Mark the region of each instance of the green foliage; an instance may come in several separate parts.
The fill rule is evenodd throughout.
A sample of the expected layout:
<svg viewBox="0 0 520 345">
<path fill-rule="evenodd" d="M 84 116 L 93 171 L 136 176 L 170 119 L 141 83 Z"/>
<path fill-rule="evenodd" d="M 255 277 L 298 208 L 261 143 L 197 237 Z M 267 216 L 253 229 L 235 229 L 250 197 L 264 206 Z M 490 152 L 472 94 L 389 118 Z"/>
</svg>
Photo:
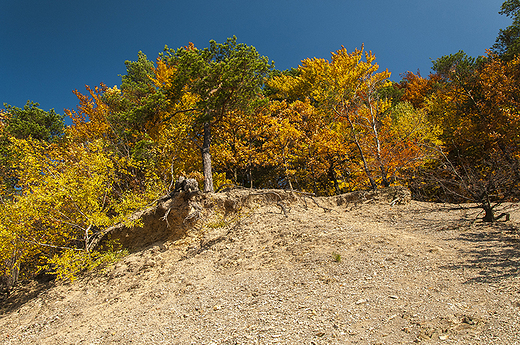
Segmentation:
<svg viewBox="0 0 520 345">
<path fill-rule="evenodd" d="M 126 75 L 122 76 L 122 82 L 121 89 L 124 91 L 130 91 L 136 93 L 140 93 L 136 96 L 144 96 L 149 93 L 149 89 L 154 87 L 152 79 L 154 66 L 153 62 L 149 61 L 146 55 L 140 51 L 138 53 L 138 60 L 134 62 L 126 60 L 125 62 L 127 73 Z"/>
<path fill-rule="evenodd" d="M 260 55 L 254 47 L 241 43 L 237 43 L 237 38 L 228 38 L 225 43 L 218 43 L 211 40 L 208 48 L 198 49 L 193 46 L 185 47 L 174 50 L 166 48 L 163 57 L 168 63 L 176 68 L 176 72 L 172 75 L 172 86 L 169 93 L 169 98 L 174 101 L 178 101 L 183 90 L 187 87 L 191 93 L 197 95 L 196 107 L 199 122 L 209 122 L 221 119 L 227 111 L 239 109 L 247 109 L 251 104 L 251 100 L 257 97 L 272 67 L 269 63 L 267 58 Z"/>
<path fill-rule="evenodd" d="M 492 51 L 500 56 L 503 60 L 509 61 L 520 54 L 520 0 L 507 0 L 502 4 L 500 14 L 510 17 L 513 21 L 511 25 L 504 29 L 501 29 L 495 43 L 492 48 Z"/>
<path fill-rule="evenodd" d="M 133 62 L 129 60 L 125 62 L 127 74 L 122 76 L 121 93 L 105 93 L 105 100 L 112 110 L 109 118 L 114 127 L 122 134 L 126 131 L 132 130 L 132 134 L 138 133 L 145 126 L 151 122 L 157 121 L 160 112 L 164 110 L 166 102 L 165 96 L 160 90 L 156 88 L 153 81 L 154 73 L 154 63 L 148 60 L 145 54 L 140 51 L 138 54 L 138 60 Z"/>
<path fill-rule="evenodd" d="M 459 52 L 441 57 L 433 61 L 432 70 L 444 80 L 446 81 L 457 80 L 465 80 L 471 77 L 478 68 L 486 61 L 485 57 L 480 56 L 476 58 L 467 55 L 464 51 L 460 50 Z"/>
<path fill-rule="evenodd" d="M 174 113 L 187 112 L 192 113 L 196 124 L 203 125 L 195 130 L 202 139 L 200 144 L 202 156 L 204 179 L 204 192 L 214 191 L 212 176 L 212 163 L 210 149 L 213 138 L 212 129 L 214 124 L 223 120 L 225 116 L 234 111 L 251 112 L 254 108 L 255 102 L 260 96 L 264 80 L 272 68 L 266 57 L 262 57 L 253 46 L 248 46 L 242 43 L 237 43 L 237 38 L 229 38 L 225 43 L 218 43 L 210 41 L 210 47 L 200 50 L 191 45 L 175 50 L 166 48 L 161 58 L 171 67 L 172 71 L 166 94 L 171 105 L 176 106 L 183 102 L 182 94 L 187 91 L 195 97 L 195 104 L 188 108 L 182 109 Z"/>
<path fill-rule="evenodd" d="M 379 96 L 383 99 L 391 100 L 393 108 L 397 105 L 402 102 L 402 98 L 404 94 L 404 90 L 401 89 L 397 83 L 388 83 L 379 90 L 378 89 Z"/>
<path fill-rule="evenodd" d="M 18 108 L 4 103 L 5 110 L 0 110 L 0 197 L 5 198 L 12 197 L 16 192 L 19 178 L 17 169 L 15 167 L 20 158 L 13 149 L 12 144 L 13 139 L 33 139 L 48 142 L 54 142 L 64 134 L 64 119 L 63 115 L 56 114 L 54 110 L 45 111 L 37 107 L 40 105 L 29 100 L 23 108 Z"/>
<path fill-rule="evenodd" d="M 120 87 L 88 87 L 85 95 L 74 91 L 80 101 L 76 111 L 66 111 L 74 125 L 65 128 L 62 115 L 39 109 L 37 103 L 29 102 L 21 109 L 6 104 L 0 113 L 0 274 L 16 282 L 17 276 L 33 276 L 36 265 L 52 268 L 60 279 L 73 281 L 81 271 L 109 264 L 125 253 L 118 248 L 93 249 L 95 238 L 101 229 L 127 220 L 129 214 L 171 190 L 172 183 L 179 174 L 201 178 L 201 166 L 204 174 L 204 191 L 212 191 L 213 187 L 231 182 L 257 188 L 292 188 L 323 195 L 412 181 L 426 189 L 425 195 L 430 198 L 449 189 L 457 193 L 459 199 L 481 203 L 489 220 L 493 220 L 493 201 L 517 199 L 520 182 L 520 115 L 519 110 L 520 60 L 518 56 L 520 0 L 509 0 L 503 3 L 501 13 L 513 18 L 513 25 L 502 31 L 493 49 L 502 56 L 471 57 L 461 51 L 433 61 L 433 73 L 427 79 L 409 72 L 400 84 L 389 82 L 390 71 L 378 72 L 374 53 L 362 49 L 349 53 L 343 48 L 331 54 L 331 61 L 316 58 L 303 60 L 301 67 L 280 72 L 252 46 L 238 43 L 235 36 L 222 43 L 210 41 L 208 48 L 198 49 L 191 44 L 174 50 L 166 48 L 154 64 L 140 51 L 136 61 L 125 61 L 126 71 Z M 218 218 L 206 224 L 208 228 L 225 228 L 240 218 Z M 418 178 L 437 174 L 436 186 Z M 333 252 L 334 259 L 339 262 L 342 256 Z"/>
<path fill-rule="evenodd" d="M 18 139 L 24 139 L 31 138 L 46 141 L 50 141 L 64 134 L 64 116 L 55 113 L 54 109 L 47 111 L 38 108 L 39 104 L 28 100 L 23 109 L 6 104 L 4 104 L 5 110 L 8 115 L 6 121 L 6 133 Z"/>
</svg>

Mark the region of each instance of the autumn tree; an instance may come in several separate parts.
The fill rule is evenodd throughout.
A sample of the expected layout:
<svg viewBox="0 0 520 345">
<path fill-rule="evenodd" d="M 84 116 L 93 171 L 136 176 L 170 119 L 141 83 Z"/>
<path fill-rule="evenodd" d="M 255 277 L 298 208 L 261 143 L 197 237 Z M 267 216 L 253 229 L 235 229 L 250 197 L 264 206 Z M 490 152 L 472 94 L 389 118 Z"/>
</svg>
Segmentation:
<svg viewBox="0 0 520 345">
<path fill-rule="evenodd" d="M 416 109 L 424 108 L 427 104 L 428 99 L 435 91 L 436 86 L 440 78 L 440 74 L 431 74 L 426 78 L 422 77 L 420 73 L 415 74 L 409 71 L 403 75 L 403 78 L 397 87 L 401 90 L 402 94 L 399 100 L 402 101 L 411 103 Z"/>
<path fill-rule="evenodd" d="M 349 168 L 352 153 L 348 143 L 348 135 L 343 127 L 344 123 L 336 121 L 334 116 L 315 107 L 308 100 L 304 102 L 298 101 L 291 103 L 291 107 L 299 114 L 300 118 L 296 125 L 302 135 L 298 148 L 297 171 L 296 175 L 299 179 L 299 185 L 307 191 L 312 191 L 317 195 L 331 195 L 338 194 L 351 189 L 346 185 L 347 179 L 351 180 Z"/>
<path fill-rule="evenodd" d="M 294 99 L 308 98 L 320 111 L 332 114 L 337 121 L 345 125 L 337 127 L 347 132 L 344 137 L 355 149 L 349 152 L 351 162 L 358 161 L 371 189 L 389 185 L 395 180 L 398 170 L 405 168 L 407 164 L 416 161 L 407 156 L 413 151 L 401 151 L 390 149 L 398 146 L 394 140 L 405 141 L 408 145 L 417 147 L 418 142 L 409 139 L 413 137 L 418 139 L 417 135 L 396 135 L 392 130 L 393 122 L 390 110 L 394 104 L 384 91 L 393 85 L 388 79 L 390 75 L 389 71 L 378 72 L 378 66 L 375 62 L 375 55 L 362 49 L 349 53 L 343 48 L 331 54 L 331 62 L 324 59 L 308 59 L 303 61 L 297 76 L 285 75 L 273 78 L 271 86 L 278 90 L 279 95 Z M 408 112 L 413 118 L 415 114 Z M 413 150 L 417 153 L 421 150 Z M 425 134 L 424 130 L 420 133 Z"/>
<path fill-rule="evenodd" d="M 215 126 L 214 131 L 216 140 L 213 141 L 213 152 L 212 156 L 215 168 L 218 171 L 226 174 L 227 178 L 235 184 L 251 187 L 260 186 L 264 177 L 260 170 L 268 165 L 267 153 L 264 149 L 263 146 L 268 138 L 268 130 L 271 123 L 271 115 L 269 111 L 269 106 L 257 107 L 254 111 L 248 112 L 235 111 L 228 116 L 225 121 L 221 121 Z"/>
<path fill-rule="evenodd" d="M 68 275 L 78 259 L 87 260 L 93 252 L 93 240 L 101 229 L 126 220 L 129 213 L 145 205 L 148 199 L 146 195 L 130 193 L 120 194 L 114 186 L 117 182 L 118 176 L 114 162 L 106 143 L 99 139 L 87 144 L 70 142 L 57 144 L 29 139 L 14 139 L 11 144 L 20 158 L 16 163 L 18 174 L 20 191 L 11 200 L 6 200 L 0 204 L 0 213 L 2 217 L 0 224 L 0 274 L 10 279 L 11 284 L 15 283 L 20 273 L 29 277 L 34 274 L 38 267 L 50 262 L 56 264 L 57 273 Z"/>
<path fill-rule="evenodd" d="M 518 96 L 520 81 L 519 67 L 520 61 L 518 57 L 510 61 L 504 61 L 493 55 L 484 58 L 474 59 L 459 53 L 458 55 L 444 57 L 434 63 L 434 68 L 443 78 L 442 85 L 435 94 L 430 107 L 433 116 L 439 121 L 443 129 L 441 137 L 444 143 L 445 163 L 444 167 L 448 169 L 450 179 L 446 178 L 446 170 L 440 174 L 443 176 L 439 181 L 448 181 L 443 184 L 451 195 L 459 199 L 478 203 L 485 212 L 484 221 L 495 221 L 494 207 L 503 201 L 518 197 L 517 187 L 520 182 L 519 165 L 520 144 L 517 134 L 520 129 Z"/>
<path fill-rule="evenodd" d="M 119 177 L 118 181 L 121 194 L 131 189 L 143 192 L 149 187 L 150 182 L 156 182 L 158 170 L 170 169 L 164 166 L 162 160 L 168 158 L 155 154 L 157 148 L 154 135 L 159 132 L 159 121 L 165 109 L 165 99 L 163 94 L 156 88 L 152 79 L 154 72 L 154 64 L 147 60 L 145 54 L 139 53 L 137 62 L 126 61 L 127 74 L 122 77 L 122 85 L 120 89 L 116 86 L 110 88 L 103 84 L 94 88 L 86 86 L 87 94 L 83 94 L 77 90 L 73 91 L 79 99 L 79 104 L 76 110 L 65 110 L 74 123 L 67 130 L 68 138 L 73 141 L 81 143 L 88 143 L 92 141 L 102 139 L 107 145 L 107 149 L 119 158 L 113 162 L 120 165 L 117 170 Z"/>
</svg>

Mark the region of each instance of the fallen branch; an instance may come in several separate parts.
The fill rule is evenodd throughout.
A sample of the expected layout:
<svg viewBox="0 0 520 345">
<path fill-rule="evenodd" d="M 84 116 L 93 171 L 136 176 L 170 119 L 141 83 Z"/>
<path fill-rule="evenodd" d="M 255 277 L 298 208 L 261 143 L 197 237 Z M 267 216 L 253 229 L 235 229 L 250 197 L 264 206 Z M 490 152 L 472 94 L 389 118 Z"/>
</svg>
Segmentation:
<svg viewBox="0 0 520 345">
<path fill-rule="evenodd" d="M 402 198 L 398 197 L 396 198 L 390 202 L 390 206 L 394 206 L 396 202 L 397 202 Z"/>
<path fill-rule="evenodd" d="M 288 217 L 287 212 L 288 214 L 287 208 L 286 210 L 286 205 L 283 204 L 283 200 L 281 196 L 277 193 L 273 191 L 267 191 L 263 192 L 259 192 L 251 193 L 247 196 L 266 195 L 267 195 L 271 194 L 277 196 L 279 200 L 277 203 L 277 206 L 279 206 L 286 217 Z"/>
<path fill-rule="evenodd" d="M 288 217 L 287 212 L 285 205 L 281 202 L 277 202 L 277 204 L 281 209 L 285 216 L 286 217 Z"/>
<path fill-rule="evenodd" d="M 314 204 L 320 208 L 321 208 L 326 212 L 330 212 L 334 211 L 338 212 L 336 210 L 319 205 L 319 203 L 313 198 L 317 196 L 313 193 L 303 192 L 297 191 L 293 191 L 291 192 L 296 193 L 302 195 L 305 203 L 306 209 L 307 207 L 306 198 L 310 198 L 314 203 Z"/>
</svg>

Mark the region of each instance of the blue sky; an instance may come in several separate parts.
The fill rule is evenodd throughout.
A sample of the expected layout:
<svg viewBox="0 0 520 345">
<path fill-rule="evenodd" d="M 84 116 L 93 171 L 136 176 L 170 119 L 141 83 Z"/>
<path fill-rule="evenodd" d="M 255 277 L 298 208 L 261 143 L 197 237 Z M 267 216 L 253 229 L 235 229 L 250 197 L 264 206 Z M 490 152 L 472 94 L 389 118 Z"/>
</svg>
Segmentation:
<svg viewBox="0 0 520 345">
<path fill-rule="evenodd" d="M 378 64 L 392 72 L 392 79 L 399 82 L 401 74 L 409 70 L 415 72 L 419 69 L 424 76 L 430 72 L 431 60 L 461 50 L 473 56 L 484 55 L 486 49 L 492 46 L 499 30 L 509 25 L 512 20 L 498 14 L 503 0 L 319 0 L 270 0 L 258 1 L 236 0 L 181 1 L 171 0 L 122 1 L 110 0 L 0 0 L 0 104 L 7 103 L 21 108 L 28 99 L 40 103 L 40 107 L 46 110 L 53 108 L 62 115 L 64 108 L 75 109 L 78 103 L 73 90 L 85 91 L 84 85 L 95 86 L 102 82 L 110 86 L 121 84 L 120 74 L 125 74 L 125 60 L 137 60 L 137 52 L 141 50 L 153 61 L 166 45 L 174 49 L 192 42 L 199 48 L 205 48 L 211 39 L 221 42 L 234 35 L 242 42 L 256 47 L 259 52 L 274 61 L 277 69 L 286 69 L 298 66 L 301 60 L 310 57 L 330 58 L 330 52 L 344 46 L 350 51 L 363 44 L 376 55 Z"/>
</svg>

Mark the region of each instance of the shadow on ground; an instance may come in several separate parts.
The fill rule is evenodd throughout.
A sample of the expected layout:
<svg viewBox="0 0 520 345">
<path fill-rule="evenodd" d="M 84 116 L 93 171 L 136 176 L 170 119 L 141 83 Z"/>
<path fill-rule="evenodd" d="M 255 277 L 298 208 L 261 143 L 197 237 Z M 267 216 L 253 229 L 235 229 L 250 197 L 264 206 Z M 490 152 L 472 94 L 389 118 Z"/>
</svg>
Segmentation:
<svg viewBox="0 0 520 345">
<path fill-rule="evenodd" d="M 461 263 L 442 268 L 453 269 L 473 270 L 477 271 L 475 276 L 466 281 L 467 284 L 476 283 L 486 283 L 491 284 L 500 282 L 504 280 L 520 276 L 520 231 L 518 227 L 508 222 L 497 222 L 492 224 L 484 223 L 476 223 L 469 229 L 461 233 L 457 240 L 469 242 L 471 245 L 469 249 L 465 249 L 461 252 L 463 260 Z"/>
<path fill-rule="evenodd" d="M 14 311 L 24 305 L 24 304 L 37 297 L 42 293 L 48 290 L 53 286 L 54 286 L 54 282 L 50 281 L 46 282 L 38 282 L 34 280 L 21 280 L 13 289 L 8 296 L 4 296 L 4 298 L 0 300 L 0 316 Z"/>
</svg>

